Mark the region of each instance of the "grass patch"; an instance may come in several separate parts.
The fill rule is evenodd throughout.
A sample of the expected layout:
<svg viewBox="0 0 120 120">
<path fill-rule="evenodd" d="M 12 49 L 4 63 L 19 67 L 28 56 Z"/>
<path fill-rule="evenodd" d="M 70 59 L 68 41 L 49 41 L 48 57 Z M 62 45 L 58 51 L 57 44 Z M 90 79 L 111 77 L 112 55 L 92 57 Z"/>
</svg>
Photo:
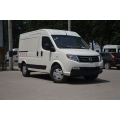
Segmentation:
<svg viewBox="0 0 120 120">
<path fill-rule="evenodd" d="M 19 69 L 14 69 L 14 71 L 19 71 Z"/>
</svg>

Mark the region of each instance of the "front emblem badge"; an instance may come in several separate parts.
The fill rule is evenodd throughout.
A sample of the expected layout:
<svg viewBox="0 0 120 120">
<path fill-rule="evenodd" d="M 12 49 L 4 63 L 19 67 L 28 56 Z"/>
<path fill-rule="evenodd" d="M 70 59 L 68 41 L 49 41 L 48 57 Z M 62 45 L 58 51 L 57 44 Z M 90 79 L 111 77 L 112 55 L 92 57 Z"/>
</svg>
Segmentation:
<svg viewBox="0 0 120 120">
<path fill-rule="evenodd" d="M 92 62 L 92 58 L 90 57 L 89 56 L 89 61 Z"/>
</svg>

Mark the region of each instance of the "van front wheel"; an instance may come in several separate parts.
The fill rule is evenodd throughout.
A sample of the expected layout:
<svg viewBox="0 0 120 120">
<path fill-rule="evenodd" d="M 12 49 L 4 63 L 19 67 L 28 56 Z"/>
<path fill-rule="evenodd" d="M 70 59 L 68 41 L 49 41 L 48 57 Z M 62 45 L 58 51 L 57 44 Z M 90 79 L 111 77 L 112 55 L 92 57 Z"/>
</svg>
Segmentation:
<svg viewBox="0 0 120 120">
<path fill-rule="evenodd" d="M 61 83 L 66 81 L 68 77 L 63 74 L 63 70 L 62 69 L 59 65 L 55 65 L 51 70 L 50 75 L 52 80 L 56 83 Z"/>
<path fill-rule="evenodd" d="M 30 71 L 28 69 L 26 64 L 24 63 L 22 66 L 22 73 L 24 77 L 29 77 L 30 75 Z"/>
</svg>

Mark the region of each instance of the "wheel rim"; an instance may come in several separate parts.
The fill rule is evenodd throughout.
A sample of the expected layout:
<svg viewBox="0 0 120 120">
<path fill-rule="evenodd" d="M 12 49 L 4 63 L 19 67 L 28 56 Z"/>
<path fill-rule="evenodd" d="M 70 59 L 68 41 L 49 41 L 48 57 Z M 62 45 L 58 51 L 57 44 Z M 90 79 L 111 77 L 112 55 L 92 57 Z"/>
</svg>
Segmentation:
<svg viewBox="0 0 120 120">
<path fill-rule="evenodd" d="M 26 72 L 26 66 L 23 66 L 23 73 L 25 76 Z"/>
<path fill-rule="evenodd" d="M 63 71 L 59 68 L 58 68 L 54 70 L 53 73 L 53 77 L 57 80 L 61 80 L 63 77 Z"/>
<path fill-rule="evenodd" d="M 105 69 L 109 69 L 110 65 L 111 64 L 107 63 L 105 65 Z"/>
</svg>

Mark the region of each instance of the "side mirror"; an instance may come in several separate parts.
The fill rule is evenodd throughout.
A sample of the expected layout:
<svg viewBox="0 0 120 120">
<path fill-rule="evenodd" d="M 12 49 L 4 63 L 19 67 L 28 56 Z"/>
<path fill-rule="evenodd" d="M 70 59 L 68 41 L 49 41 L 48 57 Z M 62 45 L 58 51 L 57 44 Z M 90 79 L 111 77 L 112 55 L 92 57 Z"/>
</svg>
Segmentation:
<svg viewBox="0 0 120 120">
<path fill-rule="evenodd" d="M 51 52 L 55 52 L 55 48 L 54 47 L 50 47 L 50 45 L 49 44 L 45 44 L 45 49 L 51 51 Z"/>
<path fill-rule="evenodd" d="M 53 47 L 51 47 L 50 51 L 53 52 L 55 52 L 55 48 Z"/>
</svg>

